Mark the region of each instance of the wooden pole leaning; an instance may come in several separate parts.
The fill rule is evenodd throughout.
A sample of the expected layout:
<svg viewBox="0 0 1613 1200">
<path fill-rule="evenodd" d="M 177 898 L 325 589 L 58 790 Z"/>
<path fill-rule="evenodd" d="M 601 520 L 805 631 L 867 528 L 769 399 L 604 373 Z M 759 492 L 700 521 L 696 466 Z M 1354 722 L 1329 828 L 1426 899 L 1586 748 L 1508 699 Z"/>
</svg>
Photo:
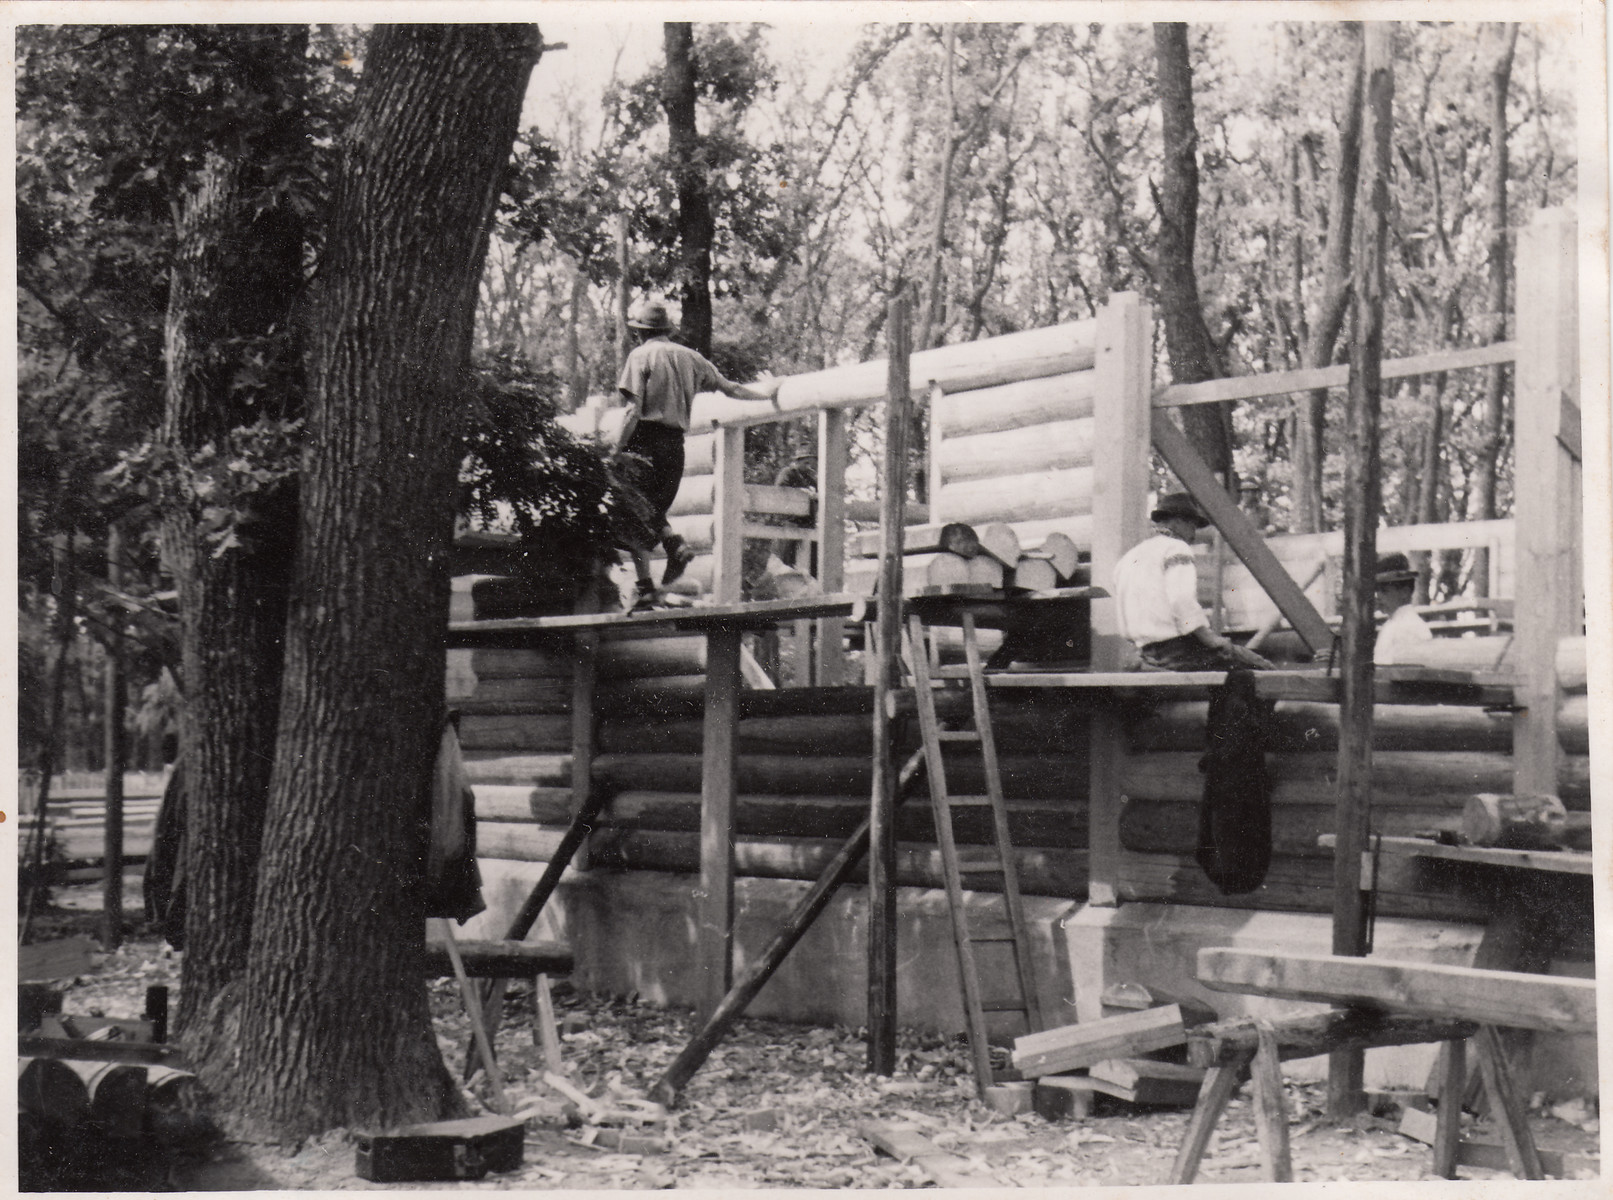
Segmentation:
<svg viewBox="0 0 1613 1200">
<path fill-rule="evenodd" d="M 1367 951 L 1361 861 L 1367 839 L 1372 779 L 1372 732 L 1374 692 L 1376 529 L 1381 508 L 1379 442 L 1382 379 L 1384 262 L 1389 200 L 1390 143 L 1393 95 L 1393 23 L 1371 22 L 1364 24 L 1365 105 L 1355 232 L 1356 254 L 1351 311 L 1351 370 L 1346 425 L 1342 663 L 1332 945 L 1334 954 L 1360 956 Z M 1364 1053 L 1355 1049 L 1330 1055 L 1328 1112 L 1335 1117 L 1353 1114 L 1364 1108 Z"/>
<path fill-rule="evenodd" d="M 901 638 L 903 549 L 910 394 L 909 364 L 911 341 L 909 301 L 904 296 L 890 303 L 887 321 L 889 342 L 885 437 L 881 500 L 882 553 L 878 586 L 877 641 L 878 662 L 874 688 L 872 785 L 869 816 L 868 1065 L 870 1073 L 887 1075 L 895 1071 L 897 1007 L 896 982 L 896 849 L 895 812 L 898 784 L 894 752 L 893 692 L 897 689 Z"/>
</svg>

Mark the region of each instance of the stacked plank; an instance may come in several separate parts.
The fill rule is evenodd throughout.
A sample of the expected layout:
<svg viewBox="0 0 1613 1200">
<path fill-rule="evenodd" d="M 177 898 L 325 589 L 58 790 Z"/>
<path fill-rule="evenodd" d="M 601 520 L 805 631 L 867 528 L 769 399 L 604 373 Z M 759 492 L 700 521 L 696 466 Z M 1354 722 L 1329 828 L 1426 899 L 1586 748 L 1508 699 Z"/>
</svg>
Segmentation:
<svg viewBox="0 0 1613 1200">
<path fill-rule="evenodd" d="M 1049 1092 L 1068 1094 L 1067 1108 L 1078 1113 L 1084 1111 L 1093 1092 L 1140 1104 L 1192 1105 L 1204 1076 L 1204 1069 L 1144 1056 L 1184 1045 L 1188 1036 L 1180 1007 L 1172 1004 L 1026 1035 L 1015 1040 L 1012 1065 L 1026 1078 L 1037 1081 L 1037 1108 L 1046 1115 L 1070 1115 Z"/>
</svg>

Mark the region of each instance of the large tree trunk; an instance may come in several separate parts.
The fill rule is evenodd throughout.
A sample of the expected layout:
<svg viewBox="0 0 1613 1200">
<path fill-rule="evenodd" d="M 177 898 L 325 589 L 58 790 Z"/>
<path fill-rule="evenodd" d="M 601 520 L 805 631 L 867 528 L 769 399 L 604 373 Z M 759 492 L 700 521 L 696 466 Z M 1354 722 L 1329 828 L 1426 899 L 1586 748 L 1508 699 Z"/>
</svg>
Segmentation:
<svg viewBox="0 0 1613 1200">
<path fill-rule="evenodd" d="M 1499 48 L 1491 75 L 1490 112 L 1491 169 L 1489 179 L 1489 239 L 1486 307 L 1489 317 L 1488 341 L 1504 341 L 1507 327 L 1509 249 L 1507 236 L 1509 152 L 1506 112 L 1513 59 L 1519 27 L 1515 22 L 1501 27 Z M 1499 363 L 1490 369 L 1483 409 L 1481 446 L 1477 461 L 1474 489 L 1477 500 L 1476 520 L 1493 519 L 1497 514 L 1498 468 L 1501 452 L 1508 367 Z M 1475 595 L 1488 596 L 1490 568 L 1488 548 L 1476 550 L 1472 578 Z"/>
<path fill-rule="evenodd" d="M 423 975 L 423 874 L 431 770 L 443 721 L 449 550 L 455 476 L 454 399 L 468 364 L 475 302 L 491 220 L 515 136 L 524 90 L 542 43 L 532 25 L 393 25 L 375 33 L 341 152 L 311 340 L 300 548 L 287 635 L 285 688 L 258 891 L 256 925 L 243 989 L 233 1100 L 247 1123 L 286 1138 L 341 1125 L 376 1127 L 452 1114 L 461 1104 L 432 1034 Z"/>
<path fill-rule="evenodd" d="M 683 341 L 709 357 L 712 337 L 711 253 L 715 230 L 709 202 L 701 142 L 696 125 L 696 89 L 698 69 L 693 46 L 693 25 L 687 22 L 667 22 L 664 27 L 665 68 L 662 101 L 668 120 L 669 151 L 679 207 L 677 216 L 679 272 L 681 283 Z"/>
<path fill-rule="evenodd" d="M 1359 51 L 1341 114 L 1334 178 L 1329 204 L 1321 300 L 1304 349 L 1302 364 L 1308 368 L 1330 364 L 1344 320 L 1351 291 L 1351 249 L 1361 136 L 1362 76 Z M 1324 527 L 1323 488 L 1326 388 L 1298 396 L 1295 407 L 1295 435 L 1293 449 L 1293 503 L 1291 527 L 1294 532 L 1320 532 Z M 1359 43 L 1360 24 L 1346 23 Z"/>
<path fill-rule="evenodd" d="M 220 500 L 173 495 L 162 522 L 163 563 L 177 585 L 181 623 L 181 681 L 185 696 L 179 731 L 185 807 L 184 869 L 186 950 L 176 1025 L 192 1052 L 200 1052 L 213 1032 L 201 1019 L 217 995 L 243 971 L 250 937 L 257 867 L 279 709 L 284 625 L 295 534 L 295 487 L 284 485 L 250 501 L 238 520 L 240 544 L 220 554 L 207 537 L 206 508 Z M 296 348 L 283 340 L 302 290 L 303 222 L 287 205 L 254 211 L 264 183 L 257 165 L 210 156 L 178 204 L 165 337 L 166 387 L 161 442 L 185 460 L 208 446 L 227 456 L 235 430 L 265 416 L 292 419 L 301 409 L 301 382 L 292 370 L 276 385 L 243 393 L 237 387 L 243 356 L 258 350 L 292 363 Z M 266 149 L 278 148 L 293 160 L 304 152 L 301 89 L 285 87 L 302 72 L 307 38 L 304 27 L 290 26 L 241 37 L 238 61 L 254 89 L 281 102 L 261 131 Z"/>
<path fill-rule="evenodd" d="M 1155 23 L 1154 33 L 1163 140 L 1162 180 L 1155 197 L 1161 223 L 1155 260 L 1155 282 L 1165 329 L 1172 380 L 1176 383 L 1194 383 L 1222 377 L 1225 373 L 1219 351 L 1204 321 L 1194 262 L 1198 197 L 1197 141 L 1186 25 L 1182 23 Z M 1232 460 L 1231 404 L 1189 405 L 1182 412 L 1184 431 L 1230 491 L 1237 492 Z"/>
</svg>

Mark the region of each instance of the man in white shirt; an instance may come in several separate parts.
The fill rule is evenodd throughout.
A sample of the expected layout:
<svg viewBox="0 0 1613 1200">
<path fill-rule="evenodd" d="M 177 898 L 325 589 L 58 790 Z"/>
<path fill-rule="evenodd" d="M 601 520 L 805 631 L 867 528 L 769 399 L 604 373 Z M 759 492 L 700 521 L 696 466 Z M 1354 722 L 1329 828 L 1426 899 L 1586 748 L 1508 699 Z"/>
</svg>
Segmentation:
<svg viewBox="0 0 1613 1200">
<path fill-rule="evenodd" d="M 1374 648 L 1374 664 L 1381 665 L 1415 663 L 1422 659 L 1418 649 L 1433 640 L 1433 632 L 1411 604 L 1418 573 L 1410 567 L 1406 554 L 1395 553 L 1379 557 L 1375 577 L 1377 606 L 1387 614 L 1387 620 L 1378 630 Z"/>
<path fill-rule="evenodd" d="M 1196 565 L 1191 547 L 1198 531 L 1211 523 L 1190 493 L 1173 493 L 1163 497 L 1151 514 L 1155 527 L 1153 535 L 1124 554 L 1116 565 L 1111 592 L 1117 604 L 1119 631 L 1137 647 L 1144 669 L 1179 671 L 1225 670 L 1234 667 L 1271 670 L 1274 664 L 1213 631 L 1198 600 Z"/>
</svg>

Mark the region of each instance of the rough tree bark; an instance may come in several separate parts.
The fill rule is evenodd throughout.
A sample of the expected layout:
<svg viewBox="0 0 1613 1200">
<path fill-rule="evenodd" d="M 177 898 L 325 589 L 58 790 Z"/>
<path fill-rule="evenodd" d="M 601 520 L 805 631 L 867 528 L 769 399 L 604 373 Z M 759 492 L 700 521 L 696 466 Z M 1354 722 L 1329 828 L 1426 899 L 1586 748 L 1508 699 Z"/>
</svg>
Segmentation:
<svg viewBox="0 0 1613 1200">
<path fill-rule="evenodd" d="M 1500 26 L 1498 51 L 1491 73 L 1490 114 L 1491 168 L 1488 183 L 1490 241 L 1488 249 L 1487 308 L 1489 315 L 1488 341 L 1500 341 L 1506 339 L 1510 256 L 1507 236 L 1509 155 L 1507 109 L 1511 72 L 1519 28 L 1517 22 Z M 1476 466 L 1474 488 L 1477 503 L 1476 520 L 1489 520 L 1497 516 L 1499 463 L 1501 452 L 1508 373 L 1508 364 L 1498 364 L 1490 369 L 1483 409 L 1481 447 Z M 1490 567 L 1488 548 L 1475 550 L 1472 578 L 1475 595 L 1488 596 Z"/>
<path fill-rule="evenodd" d="M 693 44 L 693 25 L 687 22 L 667 22 L 664 27 L 665 70 L 661 100 L 668 119 L 669 151 L 679 208 L 677 216 L 679 270 L 681 285 L 683 341 L 701 353 L 710 356 L 712 331 L 711 252 L 716 230 L 710 207 L 700 136 L 696 124 L 696 94 L 698 67 Z"/>
<path fill-rule="evenodd" d="M 432 1035 L 423 976 L 423 870 L 431 769 L 443 720 L 449 550 L 454 506 L 453 406 L 469 357 L 475 302 L 494 208 L 511 151 L 525 89 L 542 44 L 532 25 L 384 25 L 373 36 L 351 123 L 343 136 L 308 354 L 308 411 L 299 553 L 287 630 L 285 686 L 257 897 L 255 930 L 239 1004 L 239 1041 L 230 1097 L 244 1124 L 286 1139 L 340 1125 L 376 1127 L 453 1114 L 461 1103 Z"/>
<path fill-rule="evenodd" d="M 218 555 L 206 538 L 205 501 L 173 495 L 166 505 L 161 532 L 164 567 L 176 581 L 179 601 L 183 703 L 179 731 L 185 807 L 185 953 L 176 1025 L 190 1052 L 200 1055 L 215 1031 L 203 1018 L 214 1000 L 244 969 L 251 930 L 257 868 L 279 708 L 284 625 L 295 537 L 295 488 L 289 484 L 253 500 L 240 518 L 241 545 Z M 290 377 L 270 393 L 236 390 L 242 344 L 265 346 L 284 333 L 302 294 L 303 220 L 286 204 L 256 212 L 253 202 L 265 184 L 262 161 L 213 154 L 202 164 L 175 212 L 176 232 L 165 333 L 165 411 L 159 438 L 184 459 L 209 446 L 229 454 L 231 432 L 264 416 L 295 418 L 301 409 L 300 381 Z M 241 35 L 235 59 L 267 115 L 260 135 L 265 156 L 277 151 L 294 161 L 305 153 L 303 107 L 300 80 L 308 41 L 304 26 L 285 26 Z"/>
<path fill-rule="evenodd" d="M 1361 132 L 1362 79 L 1359 48 L 1350 86 L 1342 107 L 1332 189 L 1328 209 L 1322 295 L 1303 350 L 1303 367 L 1326 366 L 1332 361 L 1350 299 L 1351 251 Z M 1328 390 L 1319 389 L 1296 398 L 1293 455 L 1293 503 L 1291 525 L 1293 532 L 1317 532 L 1323 529 L 1323 488 L 1325 412 Z M 1358 48 L 1361 36 L 1359 22 L 1346 24 Z"/>
<path fill-rule="evenodd" d="M 1155 23 L 1154 36 L 1163 139 L 1162 181 L 1154 193 L 1160 221 L 1154 276 L 1165 332 L 1172 379 L 1174 383 L 1194 383 L 1222 377 L 1225 373 L 1220 354 L 1205 322 L 1196 279 L 1194 256 L 1198 202 L 1197 142 L 1187 30 L 1184 23 Z M 1186 406 L 1182 412 L 1184 432 L 1234 495 L 1237 487 L 1232 460 L 1231 403 Z"/>
</svg>

